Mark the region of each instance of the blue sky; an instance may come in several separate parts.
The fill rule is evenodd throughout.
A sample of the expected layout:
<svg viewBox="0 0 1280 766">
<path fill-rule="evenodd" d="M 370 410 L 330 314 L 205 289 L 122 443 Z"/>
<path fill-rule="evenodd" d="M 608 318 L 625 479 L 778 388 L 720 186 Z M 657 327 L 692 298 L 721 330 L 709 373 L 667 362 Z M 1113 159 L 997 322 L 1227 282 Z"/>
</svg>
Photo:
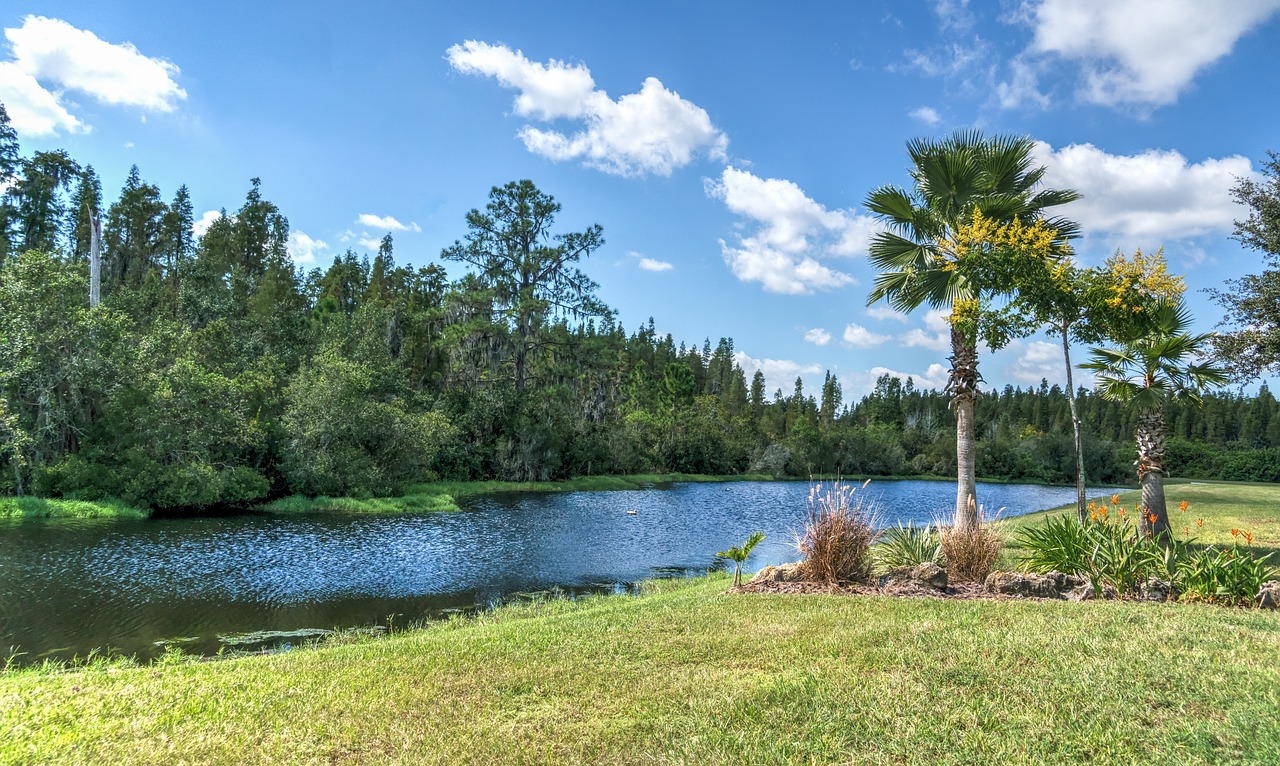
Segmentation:
<svg viewBox="0 0 1280 766">
<path fill-rule="evenodd" d="M 629 331 L 653 316 L 659 329 L 687 342 L 733 336 L 743 367 L 765 369 L 770 387 L 789 389 L 798 374 L 813 387 L 827 369 L 839 374 L 847 397 L 860 395 L 885 370 L 938 386 L 945 380 L 944 319 L 923 309 L 908 317 L 864 306 L 874 274 L 865 260 L 866 241 L 876 224 L 861 207 L 867 193 L 881 184 L 907 184 L 906 140 L 972 126 L 1036 138 L 1051 186 L 1077 188 L 1086 198 L 1064 209 L 1087 233 L 1076 249 L 1087 265 L 1117 250 L 1164 248 L 1172 269 L 1185 275 L 1201 329 L 1211 329 L 1222 313 L 1200 290 L 1260 268 L 1259 258 L 1229 239 L 1232 219 L 1244 216 L 1227 194 L 1236 178 L 1255 174 L 1267 150 L 1280 150 L 1279 0 L 1036 0 L 986 3 L 940 0 L 933 2 L 781 3 L 279 3 L 17 2 L 0 12 L 0 93 L 26 152 L 59 147 L 98 169 L 108 198 L 115 198 L 132 163 L 167 196 L 188 183 L 199 214 L 240 206 L 253 176 L 290 219 L 298 265 L 325 266 L 335 255 L 392 232 L 399 262 L 425 264 L 465 233 L 464 214 L 484 204 L 490 187 L 526 177 L 562 202 L 561 231 L 602 224 L 607 244 L 584 264 Z M 1059 382 L 1064 376 L 1053 339 L 1034 336 L 981 360 L 987 384 Z"/>
</svg>

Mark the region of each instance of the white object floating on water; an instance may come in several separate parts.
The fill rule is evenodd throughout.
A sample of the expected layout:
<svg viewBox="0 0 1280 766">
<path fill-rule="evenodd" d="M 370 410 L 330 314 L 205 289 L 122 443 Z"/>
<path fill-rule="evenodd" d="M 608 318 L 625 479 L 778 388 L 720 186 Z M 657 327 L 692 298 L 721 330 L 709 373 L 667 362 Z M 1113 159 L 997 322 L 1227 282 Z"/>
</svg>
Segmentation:
<svg viewBox="0 0 1280 766">
<path fill-rule="evenodd" d="M 637 515 L 637 511 L 634 509 L 629 509 L 626 511 L 627 515 Z"/>
</svg>

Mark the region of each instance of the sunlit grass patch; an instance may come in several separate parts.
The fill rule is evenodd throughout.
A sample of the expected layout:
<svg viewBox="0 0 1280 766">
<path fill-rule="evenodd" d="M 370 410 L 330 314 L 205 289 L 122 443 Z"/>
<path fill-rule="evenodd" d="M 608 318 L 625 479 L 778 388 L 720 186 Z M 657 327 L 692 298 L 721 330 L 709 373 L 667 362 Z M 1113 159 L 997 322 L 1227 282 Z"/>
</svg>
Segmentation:
<svg viewBox="0 0 1280 766">
<path fill-rule="evenodd" d="M 261 506 L 262 510 L 277 513 L 335 512 L 352 513 L 393 513 L 455 511 L 460 510 L 450 494 L 410 494 L 406 496 L 378 498 L 361 498 L 320 496 L 312 498 L 298 495 L 285 497 Z"/>
<path fill-rule="evenodd" d="M 511 492 L 559 492 L 640 490 L 652 485 L 679 482 L 699 483 L 745 481 L 769 481 L 771 477 L 760 475 L 716 475 L 669 473 L 646 474 L 587 476 L 560 481 L 531 482 L 481 481 L 437 481 L 412 484 L 407 489 L 408 493 L 427 494 L 449 494 L 456 498 Z"/>
<path fill-rule="evenodd" d="M 149 510 L 136 508 L 120 501 L 112 500 L 89 501 L 27 497 L 0 497 L 0 518 L 120 518 L 139 519 L 148 518 L 151 514 Z"/>
</svg>

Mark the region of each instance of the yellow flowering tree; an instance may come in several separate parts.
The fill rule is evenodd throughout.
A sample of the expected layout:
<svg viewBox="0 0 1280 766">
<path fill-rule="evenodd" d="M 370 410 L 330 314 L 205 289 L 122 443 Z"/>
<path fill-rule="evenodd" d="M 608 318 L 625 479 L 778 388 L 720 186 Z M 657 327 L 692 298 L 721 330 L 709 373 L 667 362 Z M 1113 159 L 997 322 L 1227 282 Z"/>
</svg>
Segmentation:
<svg viewBox="0 0 1280 766">
<path fill-rule="evenodd" d="M 1082 432 L 1070 353 L 1070 342 L 1095 344 L 1135 335 L 1150 320 L 1159 301 L 1176 300 L 1186 288 L 1182 278 L 1169 274 L 1162 250 L 1145 254 L 1139 249 L 1130 257 L 1118 251 L 1099 267 L 1088 269 L 1079 268 L 1068 254 L 1044 260 L 1039 267 L 1025 269 L 1017 275 L 1018 295 L 1007 311 L 1036 327 L 1046 326 L 1060 339 L 1066 372 L 1066 390 L 1073 428 L 1076 463 L 1077 511 L 1082 522 L 1086 517 L 1085 474 Z"/>
</svg>

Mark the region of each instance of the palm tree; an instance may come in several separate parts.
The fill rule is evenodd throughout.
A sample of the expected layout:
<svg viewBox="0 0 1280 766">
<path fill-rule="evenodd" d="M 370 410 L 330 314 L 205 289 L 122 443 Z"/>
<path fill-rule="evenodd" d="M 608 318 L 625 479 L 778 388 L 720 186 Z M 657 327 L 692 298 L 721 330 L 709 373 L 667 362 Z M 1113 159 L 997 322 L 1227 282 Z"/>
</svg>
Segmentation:
<svg viewBox="0 0 1280 766">
<path fill-rule="evenodd" d="M 735 546 L 715 554 L 719 558 L 724 558 L 733 562 L 735 567 L 733 585 L 735 587 L 741 584 L 741 578 L 742 566 L 756 545 L 766 538 L 763 532 L 757 531 L 750 536 L 742 547 Z"/>
<path fill-rule="evenodd" d="M 887 185 L 869 193 L 865 205 L 890 227 L 874 236 L 868 252 L 871 262 L 879 271 L 867 305 L 885 298 L 893 309 L 909 312 L 924 304 L 955 313 L 958 304 L 978 306 L 993 295 L 1012 292 L 1012 285 L 983 283 L 971 269 L 960 268 L 965 253 L 946 246 L 959 227 L 971 221 L 976 211 L 993 221 L 1030 223 L 1044 218 L 1044 210 L 1080 198 L 1071 190 L 1038 190 L 1046 169 L 1034 166 L 1034 143 L 1029 137 L 1001 135 L 985 138 L 979 130 L 960 131 L 942 140 L 914 139 L 907 143 L 913 166 L 911 191 Z M 946 389 L 951 395 L 957 422 L 958 485 L 955 512 L 955 527 L 967 528 L 977 523 L 973 405 L 980 392 L 975 328 L 953 320 L 951 329 L 952 365 Z M 1073 222 L 1057 218 L 1044 221 L 1064 245 L 1079 229 Z"/>
<path fill-rule="evenodd" d="M 1177 400 L 1200 404 L 1202 391 L 1225 384 L 1228 379 L 1227 371 L 1210 361 L 1194 363 L 1208 348 L 1214 333 L 1191 335 L 1188 331 L 1193 320 L 1181 300 L 1166 300 L 1156 304 L 1145 327 L 1122 341 L 1119 349 L 1096 348 L 1092 350 L 1092 361 L 1080 367 L 1096 371 L 1098 392 L 1105 398 L 1137 408 L 1137 473 L 1143 491 L 1140 512 L 1142 533 L 1157 539 L 1168 538 L 1169 526 L 1164 488 L 1167 429 L 1163 409 L 1166 401 Z"/>
</svg>

